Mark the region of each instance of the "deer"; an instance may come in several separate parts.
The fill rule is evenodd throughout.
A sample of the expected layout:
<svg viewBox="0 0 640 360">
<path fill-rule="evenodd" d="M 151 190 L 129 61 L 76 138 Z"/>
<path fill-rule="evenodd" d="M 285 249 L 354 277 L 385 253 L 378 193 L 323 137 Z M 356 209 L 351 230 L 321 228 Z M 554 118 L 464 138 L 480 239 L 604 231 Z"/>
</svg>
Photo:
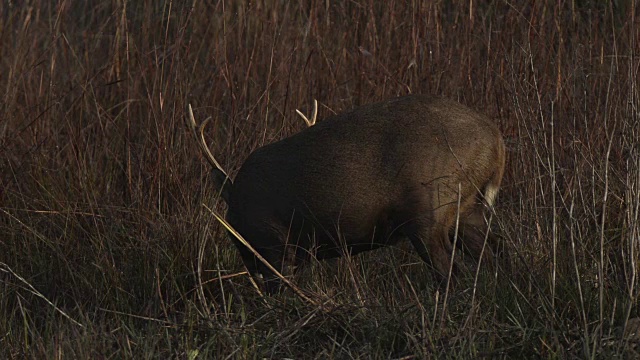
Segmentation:
<svg viewBox="0 0 640 360">
<path fill-rule="evenodd" d="M 208 120 L 197 126 L 190 104 L 187 120 L 205 157 L 212 167 L 214 186 L 227 206 L 226 221 L 236 234 L 231 237 L 251 278 L 260 279 L 267 294 L 279 293 L 282 284 L 280 272 L 287 266 L 302 265 L 312 259 L 321 260 L 356 254 L 395 244 L 402 239 L 408 239 L 420 257 L 440 280 L 454 278 L 464 266 L 454 254 L 459 233 L 461 247 L 475 259 L 492 255 L 491 246 L 486 247 L 489 230 L 487 218 L 495 203 L 505 169 L 505 147 L 502 135 L 495 123 L 487 117 L 457 102 L 442 97 L 414 94 L 362 106 L 327 118 L 316 123 L 317 107 L 307 128 L 291 136 L 256 149 L 246 159 L 232 181 L 212 154 L 203 134 Z M 239 241 L 237 233 L 247 241 Z"/>
</svg>

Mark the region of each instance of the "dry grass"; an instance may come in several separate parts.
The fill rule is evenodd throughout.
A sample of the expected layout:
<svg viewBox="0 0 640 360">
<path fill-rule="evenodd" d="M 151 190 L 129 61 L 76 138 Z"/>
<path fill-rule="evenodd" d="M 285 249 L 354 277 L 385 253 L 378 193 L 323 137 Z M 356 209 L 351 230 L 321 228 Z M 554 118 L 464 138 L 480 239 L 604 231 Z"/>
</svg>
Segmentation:
<svg viewBox="0 0 640 360">
<path fill-rule="evenodd" d="M 209 2 L 92 0 L 84 2 L 35 0 L 30 2 L 6 1 L 0 6 L 0 358 L 8 358 L 304 358 L 633 358 L 640 355 L 640 342 L 626 326 L 637 324 L 640 256 L 640 57 L 639 10 L 635 1 L 508 2 L 352 1 L 225 1 Z M 508 143 L 508 166 L 494 222 L 508 253 L 496 274 L 471 274 L 447 295 L 437 291 L 428 270 L 408 247 L 380 250 L 349 259 L 313 264 L 297 280 L 298 285 L 326 307 L 311 305 L 290 293 L 263 299 L 253 288 L 230 241 L 205 206 L 225 212 L 208 179 L 208 164 L 203 160 L 185 124 L 187 102 L 194 105 L 197 118 L 213 117 L 207 136 L 219 161 L 233 175 L 251 150 L 305 128 L 295 109 L 311 114 L 312 99 L 319 99 L 319 119 L 358 105 L 412 92 L 437 94 L 456 99 L 496 119 Z"/>
</svg>

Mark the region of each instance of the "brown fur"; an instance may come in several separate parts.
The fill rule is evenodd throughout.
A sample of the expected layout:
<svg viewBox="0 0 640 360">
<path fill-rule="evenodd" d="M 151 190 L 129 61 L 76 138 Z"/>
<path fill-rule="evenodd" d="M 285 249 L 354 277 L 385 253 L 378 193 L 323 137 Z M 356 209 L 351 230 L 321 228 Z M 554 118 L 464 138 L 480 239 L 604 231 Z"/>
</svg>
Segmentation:
<svg viewBox="0 0 640 360">
<path fill-rule="evenodd" d="M 421 95 L 410 95 L 360 107 L 326 119 L 290 137 L 257 149 L 244 162 L 233 184 L 228 180 L 218 184 L 228 204 L 227 220 L 257 251 L 278 270 L 288 262 L 301 262 L 312 256 L 321 259 L 340 256 L 346 250 L 353 254 L 393 243 L 402 238 L 409 238 L 423 260 L 432 263 L 438 274 L 446 276 L 450 269 L 452 248 L 451 237 L 458 215 L 461 222 L 460 230 L 472 235 L 464 237 L 464 245 L 474 256 L 478 257 L 484 243 L 485 213 L 486 206 L 482 199 L 486 193 L 489 207 L 494 200 L 504 172 L 505 150 L 501 134 L 492 121 L 460 104 L 449 100 Z M 277 279 L 242 244 L 235 242 L 246 266 L 253 275 L 264 274 L 268 291 L 274 291 L 278 286 Z"/>
</svg>

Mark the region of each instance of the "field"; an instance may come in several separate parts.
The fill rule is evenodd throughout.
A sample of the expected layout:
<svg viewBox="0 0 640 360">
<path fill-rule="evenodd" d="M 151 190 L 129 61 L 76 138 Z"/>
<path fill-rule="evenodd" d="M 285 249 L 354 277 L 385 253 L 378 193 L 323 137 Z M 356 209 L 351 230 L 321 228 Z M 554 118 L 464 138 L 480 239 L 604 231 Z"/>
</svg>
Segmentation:
<svg viewBox="0 0 640 360">
<path fill-rule="evenodd" d="M 366 1 L 210 1 L 3 1 L 0 5 L 0 359 L 176 358 L 180 359 L 233 358 L 454 358 L 632 359 L 640 357 L 640 15 L 636 1 Z M 312 302 L 290 291 L 271 297 L 262 296 L 249 280 L 238 253 L 211 212 L 224 215 L 226 208 L 213 187 L 209 168 L 185 122 L 189 103 L 199 121 L 212 117 L 205 134 L 216 157 L 232 177 L 252 150 L 303 130 L 307 126 L 294 110 L 311 113 L 313 99 L 319 100 L 319 119 L 368 103 L 411 93 L 426 93 L 452 98 L 493 118 L 503 132 L 507 148 L 507 169 L 491 224 L 506 250 L 494 270 L 465 273 L 453 288 L 441 289 L 409 243 L 332 261 L 312 262 L 294 280 Z"/>
</svg>

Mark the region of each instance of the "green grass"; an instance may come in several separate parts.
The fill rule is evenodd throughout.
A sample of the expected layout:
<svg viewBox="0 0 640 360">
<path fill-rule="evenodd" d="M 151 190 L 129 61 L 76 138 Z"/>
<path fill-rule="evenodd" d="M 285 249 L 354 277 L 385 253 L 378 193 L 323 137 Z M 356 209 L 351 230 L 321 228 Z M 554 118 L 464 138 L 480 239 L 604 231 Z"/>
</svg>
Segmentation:
<svg viewBox="0 0 640 360">
<path fill-rule="evenodd" d="M 0 358 L 408 358 L 634 358 L 640 355 L 640 338 L 624 328 L 639 319 L 640 211 L 640 120 L 638 7 L 634 1 L 521 2 L 434 2 L 306 1 L 134 2 L 95 0 L 84 2 L 5 2 L 0 9 Z M 309 113 L 314 99 L 319 99 L 319 119 L 355 106 L 409 93 L 431 93 L 455 99 L 494 118 L 503 132 L 508 150 L 507 168 L 493 222 L 507 252 L 496 272 L 467 273 L 448 294 L 437 288 L 430 272 L 407 243 L 349 258 L 310 264 L 295 281 L 320 306 L 312 305 L 290 292 L 264 299 L 252 286 L 236 251 L 207 207 L 224 214 L 224 203 L 217 198 L 205 163 L 185 123 L 187 103 L 192 103 L 198 120 L 213 117 L 206 134 L 215 155 L 232 176 L 253 149 L 298 132 L 306 126 L 294 109 Z"/>
</svg>

